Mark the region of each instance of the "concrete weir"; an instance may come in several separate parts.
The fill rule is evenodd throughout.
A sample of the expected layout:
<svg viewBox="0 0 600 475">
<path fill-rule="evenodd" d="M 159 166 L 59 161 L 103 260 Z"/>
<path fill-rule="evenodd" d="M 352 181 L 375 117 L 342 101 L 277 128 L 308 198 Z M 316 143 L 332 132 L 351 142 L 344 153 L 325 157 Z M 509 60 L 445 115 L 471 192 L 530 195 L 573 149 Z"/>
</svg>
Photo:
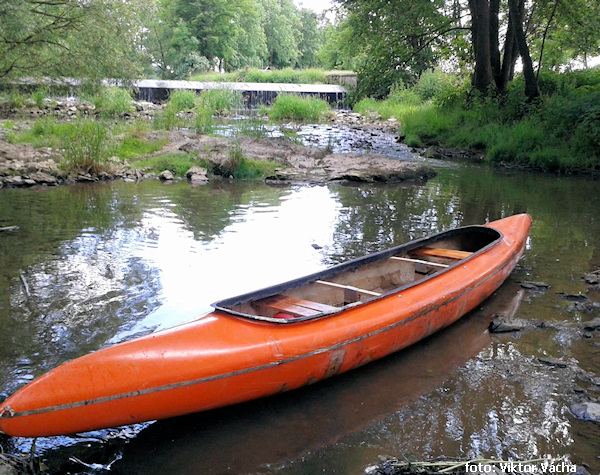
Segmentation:
<svg viewBox="0 0 600 475">
<path fill-rule="evenodd" d="M 244 98 L 246 107 L 253 108 L 263 104 L 270 105 L 280 93 L 288 93 L 321 98 L 333 106 L 341 107 L 349 91 L 344 87 L 339 85 L 319 84 L 258 83 L 236 82 L 207 82 L 176 80 L 152 80 L 146 79 L 134 81 L 133 85 L 137 92 L 137 99 L 157 103 L 165 101 L 174 90 L 192 90 L 198 92 L 214 89 L 220 89 L 240 91 Z"/>
</svg>

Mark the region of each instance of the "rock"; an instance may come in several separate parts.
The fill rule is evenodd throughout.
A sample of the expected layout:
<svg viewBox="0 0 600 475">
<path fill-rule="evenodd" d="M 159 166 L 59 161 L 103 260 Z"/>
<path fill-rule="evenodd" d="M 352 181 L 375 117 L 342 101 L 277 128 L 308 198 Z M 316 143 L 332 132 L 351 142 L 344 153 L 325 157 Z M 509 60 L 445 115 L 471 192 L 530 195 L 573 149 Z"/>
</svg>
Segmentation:
<svg viewBox="0 0 600 475">
<path fill-rule="evenodd" d="M 599 330 L 600 328 L 600 317 L 596 318 L 594 318 L 594 319 L 584 323 L 583 325 L 583 329 L 588 331 L 592 331 Z"/>
<path fill-rule="evenodd" d="M 186 176 L 190 181 L 192 185 L 201 184 L 206 184 L 209 180 L 207 176 L 207 171 L 204 167 L 193 166 L 186 172 Z"/>
<path fill-rule="evenodd" d="M 521 287 L 529 290 L 533 290 L 544 291 L 550 288 L 551 287 L 547 284 L 543 282 L 536 282 L 524 281 L 520 283 Z"/>
<path fill-rule="evenodd" d="M 559 359 L 551 357 L 541 357 L 537 360 L 541 363 L 546 365 L 560 368 L 564 368 L 568 367 L 568 363 L 565 362 Z"/>
<path fill-rule="evenodd" d="M 162 181 L 172 181 L 174 178 L 173 173 L 168 170 L 163 170 L 158 176 L 158 178 Z"/>
<path fill-rule="evenodd" d="M 5 180 L 5 184 L 6 183 L 12 186 L 22 186 L 24 185 L 24 181 L 22 177 L 18 175 L 9 178 Z"/>
<path fill-rule="evenodd" d="M 57 178 L 49 174 L 42 172 L 36 172 L 34 173 L 29 175 L 30 179 L 35 180 L 35 182 L 43 184 L 47 184 L 54 185 L 58 184 L 58 182 Z"/>
<path fill-rule="evenodd" d="M 584 275 L 583 280 L 587 283 L 591 285 L 595 285 L 600 284 L 600 269 Z"/>
<path fill-rule="evenodd" d="M 568 311 L 591 312 L 599 308 L 600 308 L 600 303 L 588 301 L 588 300 L 579 302 L 577 301 L 568 307 Z"/>
<path fill-rule="evenodd" d="M 37 184 L 36 181 L 30 178 L 27 178 L 23 180 L 23 184 L 27 186 L 33 186 Z"/>
<path fill-rule="evenodd" d="M 206 175 L 194 174 L 189 177 L 190 184 L 195 185 L 199 185 L 208 183 L 209 179 Z"/>
<path fill-rule="evenodd" d="M 576 418 L 583 420 L 587 420 L 595 422 L 600 422 L 600 404 L 593 402 L 581 402 L 583 403 L 574 404 L 570 406 L 570 410 Z"/>
<path fill-rule="evenodd" d="M 503 317 L 498 317 L 490 322 L 489 329 L 490 333 L 499 333 L 516 332 L 528 329 L 537 328 L 542 328 L 546 326 L 546 324 L 542 322 L 535 322 L 523 319 Z"/>
<path fill-rule="evenodd" d="M 568 294 L 561 292 L 557 292 L 557 295 L 562 298 L 573 302 L 583 302 L 590 301 L 588 297 L 582 294 Z"/>
<path fill-rule="evenodd" d="M 594 373 L 582 370 L 577 373 L 577 378 L 582 381 L 588 383 L 590 383 L 596 386 L 600 386 L 600 377 L 597 377 Z"/>
</svg>

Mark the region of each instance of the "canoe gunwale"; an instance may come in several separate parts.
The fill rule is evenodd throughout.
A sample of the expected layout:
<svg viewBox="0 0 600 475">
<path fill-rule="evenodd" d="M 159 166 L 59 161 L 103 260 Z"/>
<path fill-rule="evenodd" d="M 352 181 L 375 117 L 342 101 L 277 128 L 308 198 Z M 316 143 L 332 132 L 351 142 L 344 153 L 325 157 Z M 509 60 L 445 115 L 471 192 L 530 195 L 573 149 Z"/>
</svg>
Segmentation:
<svg viewBox="0 0 600 475">
<path fill-rule="evenodd" d="M 330 316 L 336 315 L 343 311 L 368 304 L 425 283 L 433 278 L 447 273 L 459 266 L 476 258 L 501 242 L 504 238 L 504 234 L 498 229 L 484 225 L 472 225 L 453 229 L 406 243 L 357 258 L 348 261 L 302 277 L 254 291 L 215 302 L 211 306 L 216 310 L 234 316 L 246 319 L 283 325 L 324 318 Z M 251 301 L 271 297 L 280 293 L 322 280 L 334 275 L 385 259 L 401 252 L 409 252 L 415 249 L 455 235 L 467 233 L 470 231 L 480 232 L 495 237 L 493 241 L 473 253 L 468 257 L 455 262 L 448 267 L 414 282 L 392 289 L 378 296 L 374 296 L 339 307 L 335 311 L 323 312 L 309 316 L 301 316 L 290 319 L 275 318 L 244 313 L 225 307 Z"/>
</svg>

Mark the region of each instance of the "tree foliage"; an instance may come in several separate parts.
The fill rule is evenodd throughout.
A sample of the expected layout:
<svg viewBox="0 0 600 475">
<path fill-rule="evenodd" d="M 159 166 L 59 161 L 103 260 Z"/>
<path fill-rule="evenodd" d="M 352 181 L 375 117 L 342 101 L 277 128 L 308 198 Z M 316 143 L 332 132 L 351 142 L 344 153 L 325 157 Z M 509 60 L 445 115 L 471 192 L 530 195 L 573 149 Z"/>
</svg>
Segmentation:
<svg viewBox="0 0 600 475">
<path fill-rule="evenodd" d="M 556 70 L 581 60 L 586 66 L 589 56 L 600 54 L 600 0 L 542 0 L 534 2 L 522 0 L 414 0 L 337 0 L 348 13 L 343 28 L 351 28 L 359 56 L 363 58 L 358 70 L 369 80 L 360 87 L 364 95 L 383 96 L 395 82 L 415 82 L 422 72 L 439 64 L 441 60 L 464 66 L 472 73 L 473 85 L 482 94 L 503 93 L 515 74 L 517 59 L 521 60 L 526 93 L 530 100 L 539 95 L 538 78 L 540 69 L 544 64 Z M 326 43 L 327 51 L 331 52 L 335 49 Z"/>
<path fill-rule="evenodd" d="M 144 5 L 135 0 L 125 2 L 117 0 L 4 0 L 0 4 L 0 77 L 45 76 L 72 76 L 94 78 L 105 77 L 112 78 L 133 77 L 139 71 L 140 17 L 143 13 Z"/>
</svg>

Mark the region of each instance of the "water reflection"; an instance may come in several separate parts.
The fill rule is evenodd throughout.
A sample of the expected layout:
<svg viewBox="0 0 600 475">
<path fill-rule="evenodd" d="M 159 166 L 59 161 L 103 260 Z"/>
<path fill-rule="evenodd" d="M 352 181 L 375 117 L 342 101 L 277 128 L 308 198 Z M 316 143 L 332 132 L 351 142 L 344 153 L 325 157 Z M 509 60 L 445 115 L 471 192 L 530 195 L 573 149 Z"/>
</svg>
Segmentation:
<svg viewBox="0 0 600 475">
<path fill-rule="evenodd" d="M 43 190 L 0 190 L 0 225 L 20 225 L 21 231 L 0 236 L 0 391 L 7 394 L 55 364 L 112 343 L 201 316 L 213 301 L 292 278 L 350 258 L 461 225 L 482 223 L 526 210 L 535 218 L 527 253 L 508 283 L 465 324 L 453 327 L 427 343 L 342 378 L 273 399 L 150 426 L 136 438 L 112 471 L 151 473 L 154 468 L 142 461 L 152 451 L 151 463 L 191 471 L 197 466 L 207 470 L 241 472 L 255 471 L 359 473 L 380 454 L 412 454 L 421 459 L 442 454 L 455 456 L 569 454 L 594 466 L 597 444 L 593 429 L 570 419 L 566 410 L 570 400 L 574 374 L 553 372 L 536 364 L 537 356 L 548 355 L 565 359 L 588 371 L 597 371 L 600 361 L 591 341 L 583 340 L 576 324 L 592 317 L 573 310 L 555 292 L 587 292 L 580 276 L 600 263 L 600 218 L 596 210 L 600 192 L 594 181 L 521 174 L 514 176 L 468 166 L 439 170 L 439 176 L 424 186 L 369 186 L 269 187 L 262 184 L 216 183 L 194 189 L 183 183 L 167 187 L 154 182 L 104 184 Z M 492 312 L 560 323 L 560 329 L 489 338 L 483 330 Z M 119 449 L 101 442 L 104 459 L 95 459 L 97 451 L 81 449 L 77 457 L 87 463 L 108 463 Z M 523 290 L 514 282 L 521 280 L 541 280 L 551 285 L 551 290 L 537 295 Z M 77 439 L 59 438 L 38 442 L 44 451 L 77 443 Z M 26 443 L 16 439 L 14 451 L 24 450 Z M 20 277 L 29 285 L 29 297 Z M 239 451 L 222 449 L 240 446 Z"/>
</svg>

